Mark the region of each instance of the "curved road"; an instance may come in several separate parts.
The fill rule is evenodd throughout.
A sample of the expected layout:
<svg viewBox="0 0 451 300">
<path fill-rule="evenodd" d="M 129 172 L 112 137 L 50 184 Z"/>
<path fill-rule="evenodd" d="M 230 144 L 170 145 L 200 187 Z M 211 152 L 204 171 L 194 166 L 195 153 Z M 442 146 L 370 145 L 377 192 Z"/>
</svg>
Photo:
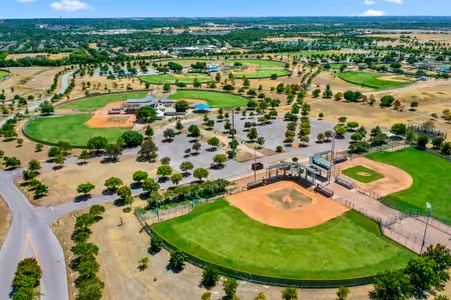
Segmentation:
<svg viewBox="0 0 451 300">
<path fill-rule="evenodd" d="M 63 251 L 58 241 L 52 232 L 49 225 L 48 218 L 42 216 L 46 211 L 32 206 L 22 194 L 14 185 L 13 180 L 18 175 L 17 172 L 8 172 L 0 171 L 0 193 L 3 197 L 10 208 L 13 215 L 11 227 L 0 253 L 0 300 L 9 299 L 13 277 L 19 261 L 26 257 L 37 257 L 41 265 L 43 272 L 43 276 L 41 284 L 41 291 L 44 295 L 41 299 L 50 300 L 64 300 L 68 299 L 68 294 L 64 256 Z M 70 78 L 73 72 L 62 75 L 59 93 L 64 93 L 68 86 Z M 28 108 L 30 111 L 39 107 L 41 101 L 36 101 Z M 0 127 L 13 116 L 0 121 Z M 50 97 L 42 101 L 50 101 Z M 24 114 L 25 110 L 19 113 Z"/>
</svg>

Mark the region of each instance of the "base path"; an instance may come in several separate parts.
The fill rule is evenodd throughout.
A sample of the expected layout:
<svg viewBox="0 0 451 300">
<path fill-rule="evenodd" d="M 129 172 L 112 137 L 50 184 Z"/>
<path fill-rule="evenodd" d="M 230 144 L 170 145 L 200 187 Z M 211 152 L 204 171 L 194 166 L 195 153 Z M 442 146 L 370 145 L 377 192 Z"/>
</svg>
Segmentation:
<svg viewBox="0 0 451 300">
<path fill-rule="evenodd" d="M 384 175 L 384 178 L 365 184 L 357 181 L 351 178 L 353 180 L 360 190 L 372 191 L 381 197 L 397 192 L 410 188 L 413 183 L 412 177 L 406 172 L 394 166 L 378 162 L 363 157 L 359 157 L 340 164 L 335 167 L 336 176 L 344 170 L 356 166 L 363 166 Z M 342 174 L 340 175 L 344 176 L 346 175 Z"/>
<path fill-rule="evenodd" d="M 331 199 L 325 197 L 320 194 L 316 193 L 310 189 L 306 189 L 294 182 L 290 181 L 283 181 L 271 184 L 226 197 L 226 200 L 234 206 L 238 208 L 251 218 L 262 223 L 272 226 L 284 228 L 297 229 L 308 228 L 317 226 L 341 215 L 350 209 Z M 276 204 L 270 197 L 271 193 L 278 191 L 295 189 L 294 190 L 312 199 L 311 203 L 300 206 L 290 209 L 286 209 L 281 206 Z"/>
<path fill-rule="evenodd" d="M 86 126 L 87 125 L 94 128 L 100 128 L 123 127 L 133 127 L 137 117 L 133 114 L 109 114 L 108 111 L 115 107 L 122 106 L 122 102 L 114 102 L 107 105 L 95 111 L 91 119 L 86 122 Z"/>
</svg>

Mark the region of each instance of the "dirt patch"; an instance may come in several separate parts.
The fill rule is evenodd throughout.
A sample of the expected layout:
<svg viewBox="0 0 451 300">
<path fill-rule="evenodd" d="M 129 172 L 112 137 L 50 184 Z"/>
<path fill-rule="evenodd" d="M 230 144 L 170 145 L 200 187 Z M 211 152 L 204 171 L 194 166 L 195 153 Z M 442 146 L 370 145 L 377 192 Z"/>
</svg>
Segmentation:
<svg viewBox="0 0 451 300">
<path fill-rule="evenodd" d="M 310 189 L 305 189 L 296 183 L 289 181 L 282 181 L 226 197 L 226 200 L 241 210 L 250 217 L 262 223 L 272 226 L 284 228 L 308 228 L 317 226 L 341 215 L 349 209 L 336 202 L 317 193 Z M 277 205 L 269 198 L 270 194 L 284 189 L 291 189 L 313 200 L 311 204 L 303 205 L 293 209 L 288 210 Z"/>
<path fill-rule="evenodd" d="M 356 174 L 362 176 L 367 177 L 371 177 L 372 175 L 366 172 L 359 172 Z"/>
<path fill-rule="evenodd" d="M 280 208 L 289 210 L 303 206 L 303 205 L 307 205 L 312 203 L 312 199 L 309 197 L 301 193 L 295 189 L 289 188 L 291 189 L 283 189 L 276 191 L 272 192 L 267 195 L 269 199 L 271 199 L 273 204 Z"/>
<path fill-rule="evenodd" d="M 12 218 L 12 214 L 9 208 L 4 199 L 0 196 L 0 249 L 1 249 L 4 242 L 9 231 L 10 225 L 11 227 Z"/>
<path fill-rule="evenodd" d="M 95 111 L 91 119 L 86 122 L 85 124 L 91 127 L 98 128 L 124 127 L 133 127 L 136 120 L 135 114 L 111 114 L 107 113 L 114 107 L 122 106 L 122 102 L 114 102 L 108 104 L 108 105 Z"/>
<path fill-rule="evenodd" d="M 396 167 L 386 164 L 370 160 L 364 157 L 360 157 L 349 161 L 345 162 L 338 165 L 339 170 L 343 170 L 355 166 L 363 166 L 384 175 L 384 177 L 375 181 L 365 184 L 360 184 L 354 180 L 359 189 L 364 190 L 371 191 L 377 194 L 381 197 L 397 192 L 410 188 L 413 182 L 412 177 L 404 171 Z"/>
<path fill-rule="evenodd" d="M 377 78 L 380 80 L 390 81 L 397 82 L 407 83 L 413 81 L 409 79 L 410 78 L 399 76 L 384 76 Z"/>
</svg>

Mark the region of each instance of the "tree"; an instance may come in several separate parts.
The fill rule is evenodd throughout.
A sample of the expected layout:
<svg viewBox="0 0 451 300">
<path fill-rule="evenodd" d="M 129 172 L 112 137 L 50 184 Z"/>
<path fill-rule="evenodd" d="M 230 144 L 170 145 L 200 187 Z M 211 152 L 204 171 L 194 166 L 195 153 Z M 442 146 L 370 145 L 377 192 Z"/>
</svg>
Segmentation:
<svg viewBox="0 0 451 300">
<path fill-rule="evenodd" d="M 96 186 L 90 183 L 85 183 L 87 184 L 81 184 L 76 188 L 77 193 L 82 194 L 83 194 L 84 197 L 88 196 L 91 191 L 94 190 L 95 187 Z"/>
<path fill-rule="evenodd" d="M 187 259 L 186 254 L 181 250 L 177 250 L 172 252 L 171 251 L 169 265 L 174 269 L 178 271 L 184 270 L 183 269 L 184 267 Z"/>
<path fill-rule="evenodd" d="M 54 107 L 48 102 L 46 101 L 39 106 L 39 111 L 40 109 L 41 114 L 45 115 L 49 115 L 53 113 L 54 111 Z"/>
<path fill-rule="evenodd" d="M 156 110 L 153 107 L 149 106 L 143 106 L 136 110 L 135 114 L 137 122 L 140 123 L 150 123 L 156 120 L 157 118 Z"/>
<path fill-rule="evenodd" d="M 40 170 L 41 169 L 41 165 L 40 162 L 34 159 L 33 159 L 29 161 L 28 165 L 28 169 L 31 171 L 36 172 Z"/>
<path fill-rule="evenodd" d="M 37 152 L 41 152 L 44 146 L 42 143 L 38 143 L 37 145 L 36 143 L 35 150 Z"/>
<path fill-rule="evenodd" d="M 420 147 L 425 148 L 426 146 L 429 142 L 429 137 L 426 135 L 420 135 L 417 139 L 417 145 Z"/>
<path fill-rule="evenodd" d="M 451 266 L 451 251 L 445 245 L 438 244 L 434 246 L 432 245 L 428 246 L 427 250 L 420 255 L 423 257 L 429 258 L 435 262 L 434 272 L 438 275 L 440 280 L 441 280 L 442 284 L 446 283 L 450 278 L 448 270 Z"/>
<path fill-rule="evenodd" d="M 396 270 L 392 271 L 387 271 L 383 273 L 376 276 L 373 282 L 374 290 L 369 293 L 370 299 L 375 300 L 405 300 L 410 298 L 412 294 L 413 287 L 408 276 L 404 272 L 403 270 Z"/>
<path fill-rule="evenodd" d="M 256 127 L 255 129 L 254 127 L 250 129 L 248 135 L 247 133 L 247 137 L 253 142 L 258 136 L 258 133 Z"/>
<path fill-rule="evenodd" d="M 163 86 L 163 90 L 165 93 L 170 92 L 171 88 L 169 84 L 167 83 L 166 82 Z"/>
<path fill-rule="evenodd" d="M 258 144 L 260 148 L 265 144 L 265 138 L 261 136 L 262 137 L 258 137 L 256 140 L 257 145 Z"/>
<path fill-rule="evenodd" d="M 48 157 L 52 158 L 56 157 L 56 156 L 61 154 L 62 151 L 61 150 L 59 147 L 54 146 L 50 148 L 48 152 Z"/>
<path fill-rule="evenodd" d="M 187 101 L 183 100 L 180 100 L 175 103 L 175 108 L 177 112 L 185 112 L 187 111 L 189 107 L 189 103 Z"/>
<path fill-rule="evenodd" d="M 163 244 L 161 237 L 155 234 L 151 237 L 150 246 L 150 248 L 153 254 L 155 254 L 161 251 Z"/>
<path fill-rule="evenodd" d="M 289 300 L 298 299 L 297 291 L 296 288 L 288 287 L 282 291 L 282 299 L 285 300 Z"/>
<path fill-rule="evenodd" d="M 231 300 L 235 296 L 238 285 L 236 279 L 232 278 L 228 278 L 224 281 L 223 288 L 226 295 L 226 299 L 230 299 Z"/>
<path fill-rule="evenodd" d="M 116 192 L 119 186 L 123 184 L 123 182 L 120 178 L 116 177 L 111 177 L 106 180 L 105 181 L 104 186 L 109 190 Z"/>
<path fill-rule="evenodd" d="M 89 152 L 85 149 L 80 153 L 80 156 L 79 154 L 78 159 L 83 160 L 81 161 L 86 162 L 86 160 L 88 160 L 91 156 Z"/>
<path fill-rule="evenodd" d="M 57 165 L 61 166 L 64 165 L 65 161 L 65 157 L 61 154 L 59 154 L 54 157 L 54 161 Z"/>
<path fill-rule="evenodd" d="M 131 191 L 130 187 L 124 185 L 124 186 L 119 187 L 116 192 L 116 194 L 120 197 L 122 201 L 126 201 L 124 200 L 131 196 Z"/>
<path fill-rule="evenodd" d="M 4 160 L 6 168 L 9 168 L 14 169 L 20 166 L 21 165 L 21 161 L 15 157 L 5 157 Z"/>
<path fill-rule="evenodd" d="M 435 149 L 440 149 L 442 146 L 445 140 L 443 137 L 439 136 L 437 137 L 436 137 L 432 140 L 432 144 Z"/>
<path fill-rule="evenodd" d="M 332 98 L 334 94 L 333 93 L 330 89 L 326 89 L 323 93 L 323 98 L 327 98 L 328 99 Z"/>
<path fill-rule="evenodd" d="M 72 149 L 73 148 L 71 144 L 71 143 L 64 141 L 60 141 L 57 143 L 57 147 L 61 149 L 63 153 L 63 155 L 67 155 Z"/>
<path fill-rule="evenodd" d="M 347 131 L 345 126 L 341 125 L 336 125 L 334 129 L 335 129 L 337 139 L 338 138 L 343 138 L 346 132 Z"/>
<path fill-rule="evenodd" d="M 179 131 L 181 131 L 184 127 L 180 120 L 179 119 L 176 123 L 176 124 L 175 128 Z"/>
<path fill-rule="evenodd" d="M 135 131 L 126 131 L 128 132 L 124 132 L 121 137 L 124 139 L 125 145 L 126 147 L 131 148 L 139 146 L 142 142 L 144 138 L 143 137 L 139 132 Z"/>
<path fill-rule="evenodd" d="M 312 94 L 314 98 L 320 97 L 319 96 L 321 92 L 321 90 L 319 89 L 315 89 Z"/>
<path fill-rule="evenodd" d="M 122 152 L 122 147 L 116 144 L 108 144 L 105 148 L 105 152 L 109 159 L 114 160 L 112 161 L 117 161 L 120 154 L 121 156 Z"/>
<path fill-rule="evenodd" d="M 435 288 L 439 288 L 442 283 L 438 273 L 434 270 L 437 268 L 435 261 L 426 256 L 421 256 L 413 258 L 409 261 L 404 271 L 406 275 L 410 278 L 410 284 L 413 285 L 413 293 L 416 298 L 423 298 L 427 293 L 429 291 Z"/>
<path fill-rule="evenodd" d="M 154 131 L 152 127 L 148 126 L 147 126 L 145 130 L 145 134 L 147 138 L 149 138 L 153 137 L 154 133 Z"/>
<path fill-rule="evenodd" d="M 359 127 L 359 124 L 356 122 L 348 122 L 347 125 L 348 128 L 352 130 L 353 130 L 358 127 Z"/>
<path fill-rule="evenodd" d="M 254 298 L 254 300 L 267 300 L 267 299 L 264 293 L 262 292 L 260 292 L 256 294 Z"/>
<path fill-rule="evenodd" d="M 93 215 L 94 216 L 98 216 L 102 215 L 105 211 L 105 208 L 101 205 L 94 205 L 92 206 L 91 206 L 89 210 L 89 214 Z"/>
<path fill-rule="evenodd" d="M 350 292 L 349 288 L 342 286 L 340 286 L 337 291 L 336 293 L 337 297 L 338 300 L 346 300 L 350 293 Z"/>
<path fill-rule="evenodd" d="M 442 154 L 447 155 L 451 155 L 451 142 L 447 142 L 443 144 L 441 151 Z"/>
<path fill-rule="evenodd" d="M 202 274 L 202 284 L 206 287 L 210 288 L 215 286 L 220 277 L 218 272 L 214 266 L 210 264 L 208 264 L 205 268 Z"/>
<path fill-rule="evenodd" d="M 219 166 L 223 166 L 223 165 L 227 160 L 227 156 L 224 154 L 218 154 L 213 157 L 213 162 Z"/>
<path fill-rule="evenodd" d="M 147 257 L 142 257 L 139 261 L 139 267 L 138 267 L 140 271 L 144 271 L 147 267 L 149 262 L 149 258 Z"/>
<path fill-rule="evenodd" d="M 229 92 L 235 89 L 232 85 L 228 84 L 227 84 L 223 86 L 223 90 L 226 90 L 224 91 Z"/>
<path fill-rule="evenodd" d="M 406 133 L 407 132 L 407 128 L 405 124 L 401 123 L 397 123 L 391 126 L 390 132 L 398 136 L 404 136 Z"/>
<path fill-rule="evenodd" d="M 337 101 L 339 101 L 343 99 L 343 93 L 339 92 L 334 95 L 334 99 Z"/>
<path fill-rule="evenodd" d="M 152 192 L 156 192 L 160 189 L 160 185 L 156 180 L 152 178 L 149 178 L 143 181 L 145 182 L 142 183 L 142 187 L 144 191 L 146 191 L 150 193 Z"/>
<path fill-rule="evenodd" d="M 146 160 L 155 160 L 157 156 L 156 151 L 158 151 L 158 147 L 156 147 L 155 143 L 150 139 L 148 139 L 141 144 L 141 147 L 138 153 L 139 153 L 140 156 Z"/>
<path fill-rule="evenodd" d="M 383 107 L 390 107 L 395 100 L 396 99 L 392 96 L 390 95 L 386 95 L 382 97 L 381 100 L 380 106 Z"/>
<path fill-rule="evenodd" d="M 193 164 L 189 161 L 186 161 L 182 162 L 179 168 L 183 173 L 186 173 L 194 168 Z"/>
<path fill-rule="evenodd" d="M 198 153 L 201 148 L 201 144 L 196 142 L 197 143 L 194 143 L 192 147 L 195 152 Z"/>
<path fill-rule="evenodd" d="M 34 190 L 34 199 L 38 199 L 43 197 L 44 196 L 48 194 L 49 189 L 47 185 L 40 183 L 39 183 L 35 185 Z"/>
<path fill-rule="evenodd" d="M 206 292 L 202 294 L 201 299 L 202 300 L 211 300 L 211 292 Z"/>
<path fill-rule="evenodd" d="M 177 186 L 182 179 L 183 179 L 183 175 L 179 173 L 175 173 L 173 174 L 172 174 L 170 178 L 171 182 Z"/>
<path fill-rule="evenodd" d="M 200 135 L 200 128 L 196 125 L 192 124 L 194 125 L 192 125 L 188 128 L 189 134 L 190 132 L 191 137 L 198 138 Z"/>
<path fill-rule="evenodd" d="M 196 178 L 201 181 L 203 178 L 207 178 L 209 174 L 209 173 L 206 169 L 202 168 L 198 168 L 194 170 L 193 175 Z"/>
<path fill-rule="evenodd" d="M 141 184 L 141 182 L 147 179 L 148 177 L 148 173 L 144 171 L 137 171 L 133 173 L 133 180 L 138 183 Z"/>
<path fill-rule="evenodd" d="M 172 169 L 171 167 L 167 165 L 162 165 L 164 166 L 159 166 L 157 170 L 157 175 L 164 179 L 168 177 L 172 174 Z"/>
<path fill-rule="evenodd" d="M 88 140 L 87 144 L 87 148 L 92 150 L 96 150 L 98 153 L 101 149 L 105 149 L 108 144 L 108 140 L 105 137 L 97 136 L 98 137 L 94 137 Z"/>
<path fill-rule="evenodd" d="M 208 145 L 213 146 L 211 147 L 215 148 L 219 145 L 220 141 L 217 137 L 212 137 L 207 141 Z"/>
<path fill-rule="evenodd" d="M 363 135 L 359 132 L 357 132 L 353 134 L 352 133 L 351 140 L 356 141 L 361 141 L 363 139 Z"/>
<path fill-rule="evenodd" d="M 420 104 L 416 101 L 414 101 L 410 103 L 411 108 L 414 112 L 416 109 L 419 105 Z"/>
<path fill-rule="evenodd" d="M 342 124 L 346 123 L 347 119 L 347 117 L 343 116 L 338 118 L 339 123 L 343 123 Z"/>
<path fill-rule="evenodd" d="M 317 136 L 317 141 L 320 143 L 322 143 L 324 139 L 325 138 L 324 133 L 319 133 Z"/>
<path fill-rule="evenodd" d="M 16 140 L 17 144 L 18 147 L 22 147 L 24 140 L 23 138 L 19 138 Z"/>
</svg>

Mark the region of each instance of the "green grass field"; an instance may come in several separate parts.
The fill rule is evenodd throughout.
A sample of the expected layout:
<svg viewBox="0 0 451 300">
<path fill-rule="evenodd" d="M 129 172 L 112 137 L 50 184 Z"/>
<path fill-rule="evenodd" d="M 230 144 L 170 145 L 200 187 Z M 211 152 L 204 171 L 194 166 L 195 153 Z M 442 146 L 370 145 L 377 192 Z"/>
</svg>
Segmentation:
<svg viewBox="0 0 451 300">
<path fill-rule="evenodd" d="M 134 98 L 138 99 L 145 98 L 148 92 L 131 92 L 133 93 L 128 93 L 114 94 L 99 96 L 85 99 L 66 104 L 58 107 L 57 109 L 75 109 L 81 112 L 88 112 L 93 111 L 106 106 L 109 103 L 121 101 Z"/>
<path fill-rule="evenodd" d="M 327 56 L 329 55 L 338 54 L 342 53 L 342 52 L 335 50 L 326 50 L 322 51 L 302 51 L 298 52 L 280 53 L 280 54 L 284 56 L 295 57 L 293 56 L 311 57 L 317 55 Z"/>
<path fill-rule="evenodd" d="M 239 106 L 242 107 L 247 105 L 248 99 L 243 97 L 232 94 L 221 93 L 217 92 L 185 90 L 179 90 L 174 94 L 168 97 L 171 99 L 175 100 L 182 99 L 196 99 L 205 101 L 213 107 L 235 107 Z"/>
<path fill-rule="evenodd" d="M 411 175 L 413 179 L 413 185 L 409 189 L 384 197 L 383 201 L 390 201 L 407 209 L 421 210 L 426 211 L 426 202 L 432 203 L 432 214 L 440 218 L 444 218 L 451 222 L 451 200 L 450 196 L 451 186 L 451 163 L 441 158 L 429 153 L 412 148 L 408 148 L 394 152 L 380 152 L 371 154 L 367 156 L 370 159 L 392 165 L 398 167 Z"/>
<path fill-rule="evenodd" d="M 218 201 L 196 207 L 191 214 L 164 222 L 152 225 L 153 230 L 172 244 L 190 254 L 210 262 L 240 271 L 275 277 L 302 279 L 343 279 L 372 275 L 385 270 L 403 267 L 414 254 L 396 243 L 383 236 L 377 224 L 353 211 L 314 228 L 299 230 L 285 229 L 267 226 L 250 218 L 224 200 Z"/>
<path fill-rule="evenodd" d="M 369 183 L 375 181 L 384 177 L 383 175 L 373 170 L 360 165 L 359 166 L 355 166 L 344 170 L 341 172 L 345 175 L 362 183 Z M 367 173 L 371 175 L 369 176 L 365 176 L 358 174 L 360 173 Z"/>
<path fill-rule="evenodd" d="M 163 75 L 144 75 L 139 77 L 142 81 L 155 84 L 162 84 L 167 83 L 172 84 L 176 83 L 177 79 L 180 82 L 187 84 L 193 84 L 194 79 L 197 78 L 199 82 L 203 83 L 207 83 L 212 82 L 212 80 L 207 74 L 197 73 L 190 73 L 186 74 L 183 74 L 183 77 L 178 77 L 171 75 L 167 74 Z"/>
<path fill-rule="evenodd" d="M 75 146 L 85 146 L 90 138 L 97 136 L 102 136 L 108 139 L 109 142 L 112 142 L 124 132 L 130 130 L 130 128 L 93 128 L 83 124 L 90 119 L 91 115 L 67 115 L 69 116 L 55 117 L 37 118 L 29 122 L 25 128 L 25 131 L 32 137 L 46 142 L 57 143 L 60 141 L 66 141 Z"/>
<path fill-rule="evenodd" d="M 279 76 L 286 76 L 291 74 L 291 72 L 287 70 L 283 69 L 259 69 L 261 70 L 250 72 L 232 72 L 235 78 L 243 78 L 243 76 L 247 76 L 245 77 L 249 79 L 262 78 L 269 77 L 273 74 L 277 74 Z"/>
<path fill-rule="evenodd" d="M 261 68 L 284 68 L 285 66 L 285 62 L 276 60 L 262 60 L 254 59 L 256 60 L 250 59 L 230 59 L 226 61 L 227 66 L 228 65 L 232 65 L 237 62 L 241 63 L 244 65 L 257 65 Z"/>
<path fill-rule="evenodd" d="M 0 70 L 0 78 L 1 78 L 8 75 L 9 73 L 9 72 L 4 70 Z"/>
<path fill-rule="evenodd" d="M 393 88 L 397 87 L 404 86 L 411 82 L 400 82 L 385 80 L 378 79 L 384 76 L 388 76 L 386 74 L 382 74 L 370 72 L 365 72 L 351 71 L 349 72 L 344 72 L 340 74 L 340 78 L 348 82 L 359 85 L 379 89 L 389 88 Z"/>
</svg>

